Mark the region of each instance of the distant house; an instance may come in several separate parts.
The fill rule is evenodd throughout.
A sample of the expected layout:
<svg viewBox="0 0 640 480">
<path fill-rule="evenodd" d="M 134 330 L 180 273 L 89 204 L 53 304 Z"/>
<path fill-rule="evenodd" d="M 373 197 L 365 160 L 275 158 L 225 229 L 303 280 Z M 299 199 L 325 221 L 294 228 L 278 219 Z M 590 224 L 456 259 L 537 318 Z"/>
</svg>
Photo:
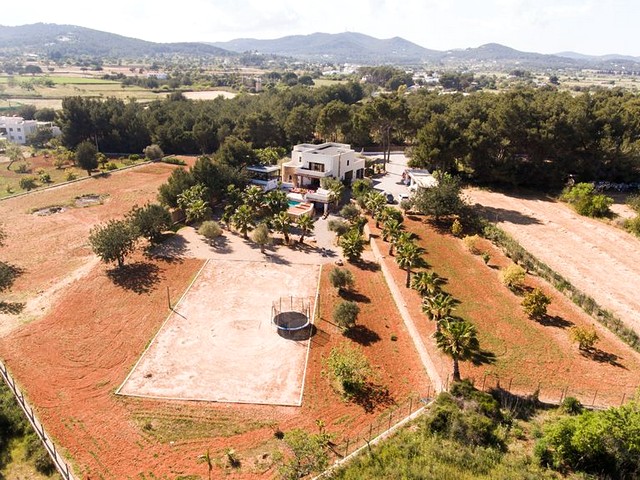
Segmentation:
<svg viewBox="0 0 640 480">
<path fill-rule="evenodd" d="M 290 161 L 282 165 L 282 180 L 291 184 L 295 187 L 316 189 L 320 187 L 320 179 L 325 178 L 334 178 L 349 184 L 355 179 L 364 178 L 365 159 L 356 157 L 355 151 L 347 144 L 328 142 L 319 145 L 307 144 L 300 144 L 293 147 Z"/>
<path fill-rule="evenodd" d="M 268 191 L 276 189 L 280 180 L 280 167 L 276 165 L 253 165 L 246 168 L 249 178 L 249 182 L 252 184 L 257 185 L 262 187 L 264 191 Z"/>
<path fill-rule="evenodd" d="M 22 145 L 26 144 L 28 137 L 36 133 L 39 128 L 51 128 L 54 137 L 62 134 L 59 128 L 50 122 L 40 122 L 33 120 L 25 120 L 21 117 L 11 116 L 0 116 L 0 138 L 6 139 L 10 142 Z"/>
</svg>

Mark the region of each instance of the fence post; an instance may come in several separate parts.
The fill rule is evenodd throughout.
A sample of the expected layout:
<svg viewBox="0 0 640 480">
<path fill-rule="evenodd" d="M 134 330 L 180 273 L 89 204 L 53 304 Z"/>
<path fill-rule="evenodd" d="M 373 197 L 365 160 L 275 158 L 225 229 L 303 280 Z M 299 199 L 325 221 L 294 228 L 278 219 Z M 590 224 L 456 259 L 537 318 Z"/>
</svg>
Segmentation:
<svg viewBox="0 0 640 480">
<path fill-rule="evenodd" d="M 595 404 L 595 401 L 598 391 L 597 389 L 594 394 L 594 396 L 592 402 L 592 408 Z"/>
<path fill-rule="evenodd" d="M 412 413 L 412 400 L 413 400 L 411 396 L 409 406 L 409 415 L 413 414 Z"/>
<path fill-rule="evenodd" d="M 388 429 L 388 431 L 391 427 L 393 415 L 393 411 L 391 411 L 389 416 Z"/>
<path fill-rule="evenodd" d="M 620 405 L 622 406 L 624 403 L 626 396 L 626 392 L 623 392 L 622 400 Z"/>
<path fill-rule="evenodd" d="M 349 438 L 347 438 L 346 442 L 345 453 L 344 457 L 347 457 L 348 456 L 349 442 Z"/>
<path fill-rule="evenodd" d="M 486 372 L 483 378 L 481 391 L 484 391 L 485 387 L 486 377 L 487 379 L 487 375 Z"/>
<path fill-rule="evenodd" d="M 513 379 L 513 377 L 512 377 L 509 382 L 509 387 L 508 385 L 507 391 L 511 392 L 511 388 Z"/>
<path fill-rule="evenodd" d="M 372 424 L 371 422 L 370 427 L 369 434 L 369 438 L 368 442 L 370 442 L 372 437 L 373 422 Z"/>
</svg>

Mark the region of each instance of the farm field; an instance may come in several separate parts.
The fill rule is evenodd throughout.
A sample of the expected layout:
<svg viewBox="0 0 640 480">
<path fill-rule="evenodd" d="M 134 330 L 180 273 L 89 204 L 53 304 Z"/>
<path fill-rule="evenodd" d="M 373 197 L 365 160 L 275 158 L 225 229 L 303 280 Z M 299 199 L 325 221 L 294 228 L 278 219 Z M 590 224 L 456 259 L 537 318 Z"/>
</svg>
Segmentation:
<svg viewBox="0 0 640 480">
<path fill-rule="evenodd" d="M 493 387 L 497 385 L 522 394 L 530 394 L 539 389 L 541 399 L 558 402 L 564 391 L 589 405 L 593 403 L 600 406 L 618 405 L 623 398 L 629 398 L 639 386 L 640 355 L 618 339 L 615 335 L 599 325 L 569 300 L 541 279 L 529 275 L 527 281 L 528 287 L 541 287 L 552 299 L 547 318 L 542 323 L 529 319 L 520 306 L 521 298 L 506 288 L 500 280 L 499 269 L 509 264 L 510 260 L 486 240 L 481 247 L 492 256 L 487 266 L 480 257 L 470 254 L 461 241 L 446 233 L 440 233 L 418 217 L 405 219 L 407 230 L 418 234 L 418 243 L 426 249 L 425 259 L 437 274 L 447 279 L 444 289 L 460 302 L 453 313 L 473 322 L 478 330 L 482 353 L 477 359 L 477 364 L 461 362 L 462 377 L 473 378 L 478 387 Z M 388 246 L 380 238 L 371 221 L 369 225 L 376 236 L 375 240 L 398 286 L 402 290 L 405 302 L 443 379 L 451 374 L 451 361 L 438 352 L 432 336 L 436 326 L 421 312 L 421 300 L 417 292 L 404 288 L 405 272 L 398 268 L 393 257 L 387 256 Z M 582 355 L 570 339 L 569 328 L 575 325 L 581 326 L 594 325 L 601 339 L 593 356 Z"/>
<path fill-rule="evenodd" d="M 636 288 L 640 281 L 640 244 L 637 238 L 622 230 L 597 220 L 580 216 L 567 205 L 544 197 L 507 195 L 502 193 L 474 189 L 465 191 L 472 202 L 481 205 L 489 218 L 514 237 L 531 253 L 567 279 L 576 287 L 596 300 L 601 306 L 612 311 L 631 328 L 640 334 L 640 297 Z"/>
<path fill-rule="evenodd" d="M 196 241 L 203 244 L 193 250 L 206 252 L 203 241 L 188 236 L 173 245 L 173 257 L 146 257 L 139 254 L 128 260 L 128 276 L 121 277 L 95 259 L 85 243 L 92 224 L 120 216 L 134 204 L 154 199 L 156 189 L 175 167 L 164 164 L 149 164 L 100 178 L 91 179 L 0 202 L 0 215 L 10 231 L 2 257 L 26 270 L 18 280 L 8 300 L 26 302 L 25 311 L 19 316 L 3 316 L 0 355 L 24 391 L 50 434 L 67 455 L 80 478 L 207 478 L 207 468 L 197 458 L 208 450 L 216 460 L 214 479 L 227 474 L 234 478 L 272 478 L 275 470 L 273 453 L 283 445 L 273 434 L 298 427 L 314 433 L 318 428 L 316 421 L 323 421 L 327 432 L 333 433 L 336 445 L 370 434 L 370 424 L 391 410 L 404 411 L 410 398 L 415 408 L 430 389 L 429 381 L 394 306 L 381 273 L 371 262 L 353 270 L 357 286 L 350 297 L 362 307 L 354 339 L 346 339 L 332 322 L 332 310 L 339 297 L 328 283 L 328 267 L 322 270 L 316 329 L 311 344 L 302 408 L 205 402 L 168 401 L 118 396 L 114 394 L 168 315 L 167 288 L 172 304 L 178 300 L 205 261 L 187 254 Z M 359 344 L 377 372 L 375 380 L 384 393 L 368 404 L 344 403 L 331 389 L 323 375 L 323 360 L 334 345 L 347 340 Z M 105 198 L 101 203 L 40 217 L 28 213 L 34 209 L 59 204 L 89 192 Z M 228 245 L 220 252 L 209 246 L 209 253 L 225 258 L 229 251 L 241 256 L 245 247 L 259 257 L 258 250 L 234 234 L 226 234 Z M 224 462 L 226 448 L 233 448 L 241 460 L 241 468 L 232 471 Z M 279 246 L 274 254 L 287 258 L 289 247 Z M 290 257 L 294 260 L 305 253 L 297 246 Z"/>
</svg>

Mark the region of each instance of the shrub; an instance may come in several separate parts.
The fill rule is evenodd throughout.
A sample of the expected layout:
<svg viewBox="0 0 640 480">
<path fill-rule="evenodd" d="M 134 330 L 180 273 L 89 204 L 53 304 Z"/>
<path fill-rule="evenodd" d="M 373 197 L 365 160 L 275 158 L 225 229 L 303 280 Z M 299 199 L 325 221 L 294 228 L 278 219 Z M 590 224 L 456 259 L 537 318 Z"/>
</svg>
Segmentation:
<svg viewBox="0 0 640 480">
<path fill-rule="evenodd" d="M 46 172 L 42 172 L 39 176 L 39 181 L 44 184 L 52 183 L 51 182 L 51 178 L 50 174 Z"/>
<path fill-rule="evenodd" d="M 336 306 L 333 313 L 333 320 L 344 332 L 354 327 L 356 324 L 357 317 L 360 311 L 359 306 L 355 302 L 347 301 L 343 301 Z"/>
<path fill-rule="evenodd" d="M 223 230 L 217 222 L 211 220 L 209 221 L 204 221 L 198 229 L 198 233 L 204 237 L 209 240 L 213 240 L 219 237 L 223 234 Z"/>
<path fill-rule="evenodd" d="M 463 231 L 463 227 L 461 223 L 458 219 L 455 219 L 451 227 L 451 232 L 455 237 L 459 237 L 462 235 Z"/>
<path fill-rule="evenodd" d="M 627 197 L 626 202 L 626 204 L 639 214 L 640 214 L 640 194 L 635 194 Z"/>
<path fill-rule="evenodd" d="M 144 150 L 144 154 L 147 159 L 152 160 L 152 161 L 161 159 L 164 155 L 164 154 L 161 148 L 156 144 L 154 144 L 147 146 Z"/>
<path fill-rule="evenodd" d="M 116 164 L 113 162 L 109 162 L 105 165 L 105 169 L 108 171 L 112 171 L 117 169 L 118 168 Z"/>
<path fill-rule="evenodd" d="M 344 235 L 348 232 L 350 228 L 350 224 L 345 221 L 337 219 L 331 219 L 328 223 L 328 230 L 335 232 L 336 236 L 340 237 Z"/>
<path fill-rule="evenodd" d="M 624 223 L 625 229 L 631 233 L 637 236 L 640 236 L 640 214 L 630 219 L 626 219 Z"/>
<path fill-rule="evenodd" d="M 351 271 L 341 268 L 336 268 L 330 271 L 329 277 L 331 285 L 338 290 L 339 294 L 340 293 L 345 290 L 348 290 L 354 286 L 354 277 Z"/>
<path fill-rule="evenodd" d="M 513 291 L 520 291 L 524 285 L 524 282 L 526 274 L 525 270 L 520 266 L 515 264 L 511 264 L 502 271 L 502 278 L 503 284 Z"/>
<path fill-rule="evenodd" d="M 349 221 L 351 221 L 360 215 L 360 210 L 356 205 L 349 203 L 342 207 L 340 211 L 340 215 L 344 218 Z"/>
<path fill-rule="evenodd" d="M 526 294 L 521 303 L 525 312 L 529 317 L 538 319 L 544 317 L 547 313 L 547 308 L 551 301 L 549 297 L 539 288 L 535 288 L 534 290 Z"/>
<path fill-rule="evenodd" d="M 164 163 L 166 163 L 176 165 L 185 166 L 186 162 L 184 160 L 171 156 L 169 157 L 165 157 L 160 160 Z"/>
<path fill-rule="evenodd" d="M 466 236 L 462 239 L 465 246 L 472 254 L 476 255 L 480 255 L 482 252 L 480 249 L 479 245 L 481 238 L 477 235 L 470 236 Z"/>
<path fill-rule="evenodd" d="M 149 240 L 153 244 L 158 243 L 162 237 L 162 232 L 168 229 L 171 224 L 171 217 L 168 211 L 162 206 L 158 204 L 147 204 L 142 207 L 134 206 L 127 215 L 127 218 L 138 231 L 141 236 Z"/>
<path fill-rule="evenodd" d="M 577 415 L 583 412 L 583 406 L 580 401 L 573 397 L 567 397 L 561 402 L 560 408 L 562 412 L 571 415 Z"/>
<path fill-rule="evenodd" d="M 336 392 L 348 399 L 360 394 L 365 390 L 369 376 L 373 373 L 368 361 L 362 350 L 347 343 L 342 343 L 333 348 L 324 363 L 325 368 L 324 373 L 328 378 L 329 382 Z"/>
<path fill-rule="evenodd" d="M 65 176 L 66 181 L 72 181 L 77 179 L 77 174 L 71 170 L 68 170 Z"/>
<path fill-rule="evenodd" d="M 413 205 L 413 204 L 412 200 L 408 199 L 402 199 L 400 203 L 400 207 L 402 211 L 407 212 L 412 209 Z"/>
<path fill-rule="evenodd" d="M 28 162 L 22 162 L 18 164 L 16 170 L 17 173 L 25 174 L 31 172 L 30 165 Z"/>
<path fill-rule="evenodd" d="M 584 351 L 588 351 L 592 349 L 595 345 L 599 339 L 597 333 L 593 327 L 583 327 L 575 326 L 570 329 L 570 334 L 573 341 L 577 343 L 580 350 Z"/>
<path fill-rule="evenodd" d="M 485 252 L 481 254 L 481 256 L 485 264 L 489 264 L 487 263 L 489 262 L 491 257 L 489 253 Z"/>
<path fill-rule="evenodd" d="M 560 198 L 574 206 L 577 212 L 582 215 L 592 217 L 602 217 L 610 214 L 610 207 L 613 203 L 613 199 L 602 194 L 596 193 L 594 185 L 589 183 L 579 183 L 565 190 Z"/>
<path fill-rule="evenodd" d="M 289 456 L 279 455 L 283 462 L 279 469 L 280 477 L 285 480 L 296 480 L 305 477 L 311 473 L 325 470 L 329 464 L 329 457 L 327 451 L 327 445 L 329 440 L 326 435 L 321 433 L 315 434 L 311 434 L 299 428 L 284 433 L 284 441 L 289 449 Z"/>
<path fill-rule="evenodd" d="M 132 161 L 133 162 L 139 161 L 141 157 L 139 154 L 132 154 L 128 156 L 128 160 Z"/>
<path fill-rule="evenodd" d="M 25 177 L 20 179 L 19 184 L 20 188 L 24 190 L 29 191 L 35 188 L 36 188 L 36 181 L 34 177 L 28 176 L 30 177 Z"/>
</svg>

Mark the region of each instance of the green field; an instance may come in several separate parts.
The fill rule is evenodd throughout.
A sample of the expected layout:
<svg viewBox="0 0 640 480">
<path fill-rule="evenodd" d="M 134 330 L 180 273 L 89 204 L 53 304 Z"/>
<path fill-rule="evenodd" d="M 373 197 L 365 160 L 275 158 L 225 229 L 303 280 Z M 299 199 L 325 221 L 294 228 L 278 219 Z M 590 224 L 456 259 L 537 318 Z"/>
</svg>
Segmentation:
<svg viewBox="0 0 640 480">
<path fill-rule="evenodd" d="M 106 80 L 98 78 L 93 78 L 69 76 L 54 76 L 44 75 L 32 76 L 28 75 L 22 76 L 21 75 L 15 76 L 4 76 L 0 76 L 0 83 L 9 84 L 9 79 L 13 79 L 16 83 L 23 82 L 28 82 L 32 80 L 36 81 L 41 79 L 44 80 L 51 80 L 55 85 L 70 84 L 118 84 L 119 82 L 111 80 Z"/>
</svg>

